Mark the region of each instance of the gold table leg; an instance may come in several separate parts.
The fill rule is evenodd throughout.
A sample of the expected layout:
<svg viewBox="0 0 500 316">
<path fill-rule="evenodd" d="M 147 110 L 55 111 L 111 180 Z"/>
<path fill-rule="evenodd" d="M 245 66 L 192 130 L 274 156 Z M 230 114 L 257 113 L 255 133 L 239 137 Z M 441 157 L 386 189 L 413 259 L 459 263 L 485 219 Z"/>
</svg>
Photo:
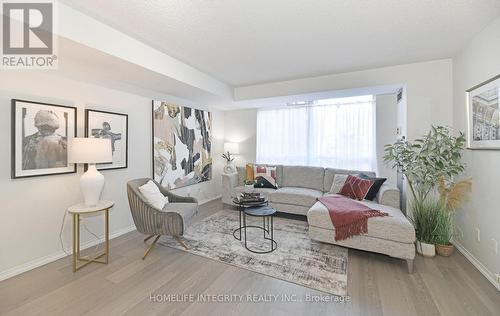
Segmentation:
<svg viewBox="0 0 500 316">
<path fill-rule="evenodd" d="M 77 270 L 77 252 L 76 254 L 77 248 L 77 242 L 76 233 L 77 227 L 80 225 L 77 223 L 77 219 L 78 215 L 79 214 L 73 213 L 73 272 L 76 272 Z"/>
<path fill-rule="evenodd" d="M 93 262 L 105 264 L 109 263 L 109 209 L 104 210 L 105 214 L 105 248 L 104 252 L 92 258 L 80 256 L 80 217 L 78 213 L 73 213 L 73 272 L 75 272 L 87 265 Z M 79 266 L 77 263 L 81 261 L 85 262 Z M 105 258 L 102 260 L 97 260 L 103 257 Z"/>
<path fill-rule="evenodd" d="M 76 249 L 76 254 L 77 262 L 80 258 L 80 214 L 76 214 Z"/>
<path fill-rule="evenodd" d="M 106 209 L 105 212 L 105 262 L 107 265 L 109 258 L 109 209 Z"/>
</svg>

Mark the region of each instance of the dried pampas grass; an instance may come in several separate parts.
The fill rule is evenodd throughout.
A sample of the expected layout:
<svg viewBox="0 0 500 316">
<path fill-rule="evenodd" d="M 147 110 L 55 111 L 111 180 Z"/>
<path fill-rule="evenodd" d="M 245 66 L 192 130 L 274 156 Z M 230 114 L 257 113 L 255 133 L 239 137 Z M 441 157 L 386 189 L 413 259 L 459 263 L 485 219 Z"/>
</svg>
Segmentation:
<svg viewBox="0 0 500 316">
<path fill-rule="evenodd" d="M 471 192 L 472 184 L 472 179 L 467 179 L 455 182 L 447 185 L 443 177 L 440 177 L 438 189 L 440 196 L 440 201 L 445 205 L 447 210 L 453 211 L 459 208 L 466 199 L 469 192 Z"/>
</svg>

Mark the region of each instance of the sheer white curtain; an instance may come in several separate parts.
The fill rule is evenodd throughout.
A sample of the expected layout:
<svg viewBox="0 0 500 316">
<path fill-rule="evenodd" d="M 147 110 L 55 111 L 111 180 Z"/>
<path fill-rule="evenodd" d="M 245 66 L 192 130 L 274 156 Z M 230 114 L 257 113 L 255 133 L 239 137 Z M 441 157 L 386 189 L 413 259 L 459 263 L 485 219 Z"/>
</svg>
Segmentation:
<svg viewBox="0 0 500 316">
<path fill-rule="evenodd" d="M 308 165 L 308 122 L 307 117 L 308 109 L 304 107 L 301 108 L 279 109 L 260 111 L 257 114 L 257 140 L 256 157 L 257 163 L 285 164 L 294 165 Z"/>
<path fill-rule="evenodd" d="M 376 171 L 375 132 L 375 102 L 373 96 L 362 96 L 349 98 L 318 100 L 313 106 L 274 109 L 258 111 L 257 120 L 257 138 L 256 159 L 257 163 L 321 166 L 325 167 Z"/>
</svg>

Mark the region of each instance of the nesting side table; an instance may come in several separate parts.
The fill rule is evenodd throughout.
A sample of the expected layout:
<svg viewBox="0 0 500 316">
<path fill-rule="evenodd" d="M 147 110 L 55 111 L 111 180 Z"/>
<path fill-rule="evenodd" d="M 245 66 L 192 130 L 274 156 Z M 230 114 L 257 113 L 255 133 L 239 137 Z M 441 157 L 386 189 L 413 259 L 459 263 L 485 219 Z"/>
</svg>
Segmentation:
<svg viewBox="0 0 500 316">
<path fill-rule="evenodd" d="M 82 203 L 71 206 L 67 209 L 68 213 L 73 215 L 73 272 L 74 272 L 93 262 L 107 264 L 109 257 L 109 210 L 113 207 L 114 203 L 113 201 L 100 200 L 96 206 L 87 206 Z M 103 212 L 105 219 L 104 235 L 105 239 L 105 247 L 104 252 L 94 257 L 80 257 L 80 215 L 85 214 L 96 213 L 98 212 Z M 83 264 L 79 264 L 80 262 L 84 262 Z"/>
</svg>

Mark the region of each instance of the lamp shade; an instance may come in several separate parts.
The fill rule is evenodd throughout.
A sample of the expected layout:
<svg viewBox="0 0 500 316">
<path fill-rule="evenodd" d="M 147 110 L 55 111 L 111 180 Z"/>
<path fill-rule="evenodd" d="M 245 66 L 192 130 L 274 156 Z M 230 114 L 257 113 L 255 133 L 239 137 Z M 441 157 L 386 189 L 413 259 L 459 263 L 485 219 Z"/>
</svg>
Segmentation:
<svg viewBox="0 0 500 316">
<path fill-rule="evenodd" d="M 228 142 L 224 143 L 224 152 L 228 152 L 232 154 L 239 154 L 239 144 L 237 143 Z"/>
<path fill-rule="evenodd" d="M 74 138 L 69 141 L 68 153 L 69 151 L 69 163 L 88 163 L 92 164 L 99 163 L 108 163 L 112 162 L 112 156 L 111 143 L 110 139 L 92 138 Z"/>
</svg>

